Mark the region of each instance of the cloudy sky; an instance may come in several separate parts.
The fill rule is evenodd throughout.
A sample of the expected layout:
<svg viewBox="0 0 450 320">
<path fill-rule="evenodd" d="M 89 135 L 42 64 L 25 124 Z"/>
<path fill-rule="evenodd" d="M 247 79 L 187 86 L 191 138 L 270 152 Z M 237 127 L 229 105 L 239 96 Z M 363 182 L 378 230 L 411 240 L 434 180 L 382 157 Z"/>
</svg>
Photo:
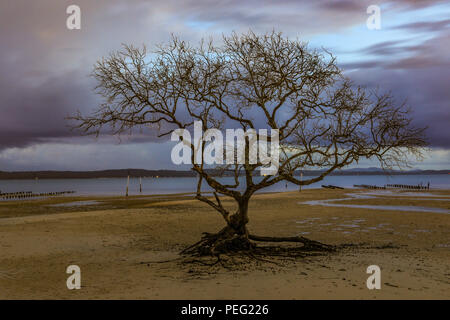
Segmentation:
<svg viewBox="0 0 450 320">
<path fill-rule="evenodd" d="M 100 100 L 93 92 L 94 83 L 89 74 L 95 61 L 125 43 L 138 45 L 145 44 L 149 47 L 167 41 L 172 33 L 192 42 L 210 36 L 219 40 L 223 33 L 252 31 L 265 32 L 275 29 L 290 37 L 308 41 L 311 47 L 319 48 L 323 47 L 333 52 L 347 75 L 361 85 L 390 91 L 400 101 L 406 100 L 411 107 L 415 124 L 430 127 L 427 132 L 431 150 L 423 162 L 414 163 L 414 168 L 433 169 L 450 169 L 450 163 L 450 30 L 450 4 L 446 1 L 420 0 L 395 0 L 391 1 L 357 0 L 155 0 L 148 1 L 84 0 L 16 0 L 0 2 L 0 171 L 31 170 L 92 170 L 112 168 L 144 168 L 148 169 L 175 168 L 170 161 L 171 144 L 167 140 L 151 141 L 143 137 L 123 137 L 120 141 L 113 137 L 80 137 L 79 133 L 70 130 L 64 118 L 77 110 L 88 112 L 96 107 Z M 66 26 L 66 8 L 73 3 L 81 8 L 81 30 L 69 30 Z M 371 4 L 381 7 L 381 30 L 369 30 L 366 24 L 369 15 L 366 10 Z M 361 163 L 366 167 L 372 163 Z"/>
</svg>

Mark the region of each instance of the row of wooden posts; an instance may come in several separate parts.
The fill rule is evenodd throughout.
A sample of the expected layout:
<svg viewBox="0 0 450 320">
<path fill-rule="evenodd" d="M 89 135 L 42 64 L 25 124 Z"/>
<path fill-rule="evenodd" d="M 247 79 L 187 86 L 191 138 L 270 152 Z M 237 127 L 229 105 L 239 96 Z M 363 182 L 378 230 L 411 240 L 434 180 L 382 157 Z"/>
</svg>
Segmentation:
<svg viewBox="0 0 450 320">
<path fill-rule="evenodd" d="M 25 191 L 9 193 L 2 193 L 0 190 L 0 199 L 14 199 L 31 198 L 36 197 L 57 196 L 67 194 L 72 194 L 76 192 L 74 191 L 51 192 L 45 193 L 34 193 L 31 191 Z M 129 192 L 129 188 L 130 176 L 127 177 L 126 195 L 127 197 Z M 140 182 L 139 192 L 142 193 L 142 179 L 141 177 L 139 178 Z M 159 178 L 158 175 L 157 178 Z"/>
<path fill-rule="evenodd" d="M 429 190 L 430 188 L 430 183 L 429 183 L 425 186 L 421 184 L 419 185 L 412 185 L 394 184 L 387 184 L 386 187 L 391 188 L 411 189 L 418 190 Z"/>
<path fill-rule="evenodd" d="M 364 184 L 360 185 L 352 185 L 357 188 L 372 189 L 386 189 L 386 186 L 381 186 L 371 185 L 367 185 Z"/>
<path fill-rule="evenodd" d="M 355 185 L 353 186 L 359 188 L 372 189 L 382 189 L 384 190 L 388 188 L 410 189 L 413 190 L 430 190 L 430 186 L 429 182 L 426 186 L 420 185 L 413 185 L 393 184 L 388 184 L 384 186 L 368 185 L 363 184 L 361 185 Z"/>
<path fill-rule="evenodd" d="M 56 192 L 38 193 L 34 193 L 31 191 L 20 191 L 22 192 L 5 193 L 1 193 L 0 191 L 0 198 L 3 199 L 21 199 L 26 198 L 41 197 L 54 196 L 58 196 L 68 194 L 72 194 L 76 192 L 74 191 L 64 191 Z"/>
</svg>

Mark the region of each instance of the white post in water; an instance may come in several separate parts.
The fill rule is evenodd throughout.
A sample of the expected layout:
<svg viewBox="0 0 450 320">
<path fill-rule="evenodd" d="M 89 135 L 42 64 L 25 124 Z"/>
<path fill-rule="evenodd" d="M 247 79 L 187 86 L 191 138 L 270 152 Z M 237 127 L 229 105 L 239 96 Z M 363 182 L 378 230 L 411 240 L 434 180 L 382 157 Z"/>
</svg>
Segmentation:
<svg viewBox="0 0 450 320">
<path fill-rule="evenodd" d="M 142 177 L 140 177 L 140 193 L 142 193 Z"/>
<path fill-rule="evenodd" d="M 126 195 L 126 197 L 128 197 L 129 183 L 130 177 L 128 174 L 127 180 Z"/>
</svg>

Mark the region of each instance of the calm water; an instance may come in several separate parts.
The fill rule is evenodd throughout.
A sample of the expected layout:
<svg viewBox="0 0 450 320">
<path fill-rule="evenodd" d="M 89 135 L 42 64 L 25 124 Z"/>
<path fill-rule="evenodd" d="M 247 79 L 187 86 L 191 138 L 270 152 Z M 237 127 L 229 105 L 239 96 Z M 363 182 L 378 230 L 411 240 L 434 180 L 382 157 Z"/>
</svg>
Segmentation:
<svg viewBox="0 0 450 320">
<path fill-rule="evenodd" d="M 126 178 L 103 178 L 101 179 L 74 179 L 36 180 L 0 180 L 0 190 L 4 193 L 8 192 L 29 191 L 36 193 L 41 193 L 73 190 L 78 195 L 124 195 L 126 187 Z M 445 175 L 415 175 L 393 176 L 357 175 L 359 176 L 330 176 L 319 182 L 303 188 L 320 188 L 322 184 L 330 184 L 350 188 L 355 184 L 366 184 L 382 186 L 386 184 L 407 184 L 416 185 L 422 183 L 425 185 L 429 182 L 432 189 L 450 189 L 450 174 Z M 194 192 L 196 187 L 196 178 L 142 178 L 143 190 L 143 194 L 162 194 L 175 193 Z M 286 189 L 286 183 L 280 183 L 263 190 L 266 191 L 290 191 L 299 189 L 295 184 L 288 183 Z M 129 195 L 139 195 L 139 178 L 130 178 Z M 232 183 L 233 179 L 232 177 L 218 179 L 228 183 Z M 204 191 L 211 190 L 205 186 Z M 305 180 L 312 177 L 304 177 Z"/>
</svg>

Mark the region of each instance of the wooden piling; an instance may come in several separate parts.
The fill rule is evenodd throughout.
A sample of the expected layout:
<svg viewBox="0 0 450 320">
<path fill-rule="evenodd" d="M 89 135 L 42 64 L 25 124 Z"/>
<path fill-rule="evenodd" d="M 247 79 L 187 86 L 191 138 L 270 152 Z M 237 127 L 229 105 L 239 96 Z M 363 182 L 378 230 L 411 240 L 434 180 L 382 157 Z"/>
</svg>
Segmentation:
<svg viewBox="0 0 450 320">
<path fill-rule="evenodd" d="M 128 174 L 127 180 L 126 193 L 126 197 L 128 197 L 129 185 L 130 176 Z"/>
</svg>

